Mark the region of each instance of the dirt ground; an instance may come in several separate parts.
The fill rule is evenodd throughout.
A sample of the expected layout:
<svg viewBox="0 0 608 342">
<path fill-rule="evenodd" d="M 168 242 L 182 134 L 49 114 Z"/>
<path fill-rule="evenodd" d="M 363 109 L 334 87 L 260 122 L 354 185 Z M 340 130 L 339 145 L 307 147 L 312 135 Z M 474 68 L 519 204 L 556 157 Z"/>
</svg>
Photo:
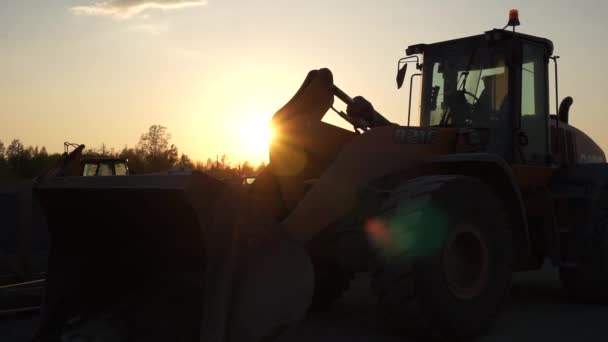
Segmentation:
<svg viewBox="0 0 608 342">
<path fill-rule="evenodd" d="M 608 307 L 591 306 L 574 303 L 565 297 L 560 287 L 556 272 L 552 269 L 547 268 L 543 271 L 515 275 L 511 301 L 500 316 L 488 335 L 478 341 L 485 342 L 506 342 L 549 341 L 553 342 L 582 341 L 589 342 L 598 341 L 608 341 Z M 381 321 L 377 319 L 376 310 L 373 297 L 368 294 L 366 277 L 360 277 L 354 283 L 346 295 L 336 303 L 330 312 L 312 315 L 281 338 L 279 342 L 324 341 L 346 341 L 351 342 L 376 341 L 381 342 L 404 341 L 395 336 L 388 336 L 384 333 Z M 36 315 L 21 315 L 3 318 L 0 322 L 0 342 L 18 342 L 27 341 L 36 325 Z"/>
<path fill-rule="evenodd" d="M 539 341 L 564 342 L 568 341 L 608 341 L 608 307 L 592 306 L 575 303 L 564 296 L 556 270 L 548 267 L 542 271 L 518 274 L 515 275 L 511 299 L 504 311 L 498 318 L 488 335 L 477 341 L 484 342 L 516 342 Z M 281 339 L 281 342 L 322 341 L 340 341 L 357 342 L 362 341 L 389 342 L 404 341 L 396 336 L 386 336 L 382 324 L 375 312 L 374 299 L 367 294 L 366 278 L 360 278 L 351 288 L 348 294 L 335 305 L 332 312 L 312 316 Z"/>
</svg>

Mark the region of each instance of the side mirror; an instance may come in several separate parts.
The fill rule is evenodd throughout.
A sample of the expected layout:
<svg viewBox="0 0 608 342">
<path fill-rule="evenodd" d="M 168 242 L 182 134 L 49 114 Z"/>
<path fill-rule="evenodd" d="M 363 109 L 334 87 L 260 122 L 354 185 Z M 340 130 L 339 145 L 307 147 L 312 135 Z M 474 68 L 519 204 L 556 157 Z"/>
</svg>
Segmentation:
<svg viewBox="0 0 608 342">
<path fill-rule="evenodd" d="M 405 63 L 398 71 L 396 78 L 397 86 L 397 87 L 399 90 L 402 86 L 404 82 L 406 74 L 407 68 L 408 63 Z"/>
</svg>

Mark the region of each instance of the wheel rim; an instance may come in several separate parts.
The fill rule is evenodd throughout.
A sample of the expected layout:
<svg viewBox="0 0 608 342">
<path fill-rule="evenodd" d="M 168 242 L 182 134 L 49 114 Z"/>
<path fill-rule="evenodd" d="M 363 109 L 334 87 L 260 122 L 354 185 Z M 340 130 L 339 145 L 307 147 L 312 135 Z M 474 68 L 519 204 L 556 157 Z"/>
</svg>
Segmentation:
<svg viewBox="0 0 608 342">
<path fill-rule="evenodd" d="M 471 224 L 459 224 L 450 236 L 444 249 L 443 258 L 444 272 L 447 280 L 448 286 L 453 295 L 462 299 L 470 299 L 480 295 L 484 288 L 488 279 L 489 259 L 489 255 L 488 248 L 479 234 L 479 229 L 475 226 Z"/>
</svg>

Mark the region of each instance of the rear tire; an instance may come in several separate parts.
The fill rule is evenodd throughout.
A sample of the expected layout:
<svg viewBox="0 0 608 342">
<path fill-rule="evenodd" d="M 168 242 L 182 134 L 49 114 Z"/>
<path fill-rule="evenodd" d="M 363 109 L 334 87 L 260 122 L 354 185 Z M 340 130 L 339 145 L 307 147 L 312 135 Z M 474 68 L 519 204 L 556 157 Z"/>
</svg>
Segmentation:
<svg viewBox="0 0 608 342">
<path fill-rule="evenodd" d="M 577 261 L 578 265 L 574 267 L 562 267 L 560 270 L 560 277 L 564 287 L 570 295 L 584 302 L 591 303 L 608 304 L 608 202 L 608 196 L 603 196 L 592 214 L 590 224 L 592 228 L 590 234 L 584 234 L 583 230 L 572 233 L 577 235 L 572 241 L 577 241 L 582 244 L 576 249 L 581 251 Z"/>
<path fill-rule="evenodd" d="M 385 203 L 382 219 L 386 232 L 378 233 L 368 226 L 375 252 L 371 265 L 372 288 L 379 298 L 385 314 L 386 323 L 398 333 L 410 336 L 451 340 L 479 335 L 487 329 L 506 298 L 509 290 L 511 277 L 510 260 L 511 247 L 510 236 L 500 201 L 490 191 L 486 185 L 475 179 L 459 176 L 432 176 L 418 178 L 408 182 Z"/>
</svg>

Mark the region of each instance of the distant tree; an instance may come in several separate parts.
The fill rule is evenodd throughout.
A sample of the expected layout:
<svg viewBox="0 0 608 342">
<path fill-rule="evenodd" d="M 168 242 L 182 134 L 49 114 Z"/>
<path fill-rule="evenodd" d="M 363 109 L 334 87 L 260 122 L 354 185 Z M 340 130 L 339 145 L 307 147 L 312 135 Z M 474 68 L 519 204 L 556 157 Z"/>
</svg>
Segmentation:
<svg viewBox="0 0 608 342">
<path fill-rule="evenodd" d="M 212 158 L 207 158 L 204 169 L 207 170 L 209 170 L 215 167 L 216 166 L 216 162 L 211 159 Z"/>
<path fill-rule="evenodd" d="M 182 153 L 180 157 L 178 162 L 177 162 L 176 166 L 189 169 L 194 169 L 195 167 L 194 163 L 191 160 L 186 154 Z"/>
<path fill-rule="evenodd" d="M 129 169 L 133 173 L 146 173 L 146 162 L 145 157 L 143 151 L 136 148 L 130 148 L 125 146 L 118 156 L 119 158 L 123 158 L 128 160 Z"/>
<path fill-rule="evenodd" d="M 102 156 L 106 156 L 108 151 L 107 150 L 105 143 L 102 143 L 101 150 L 100 148 L 100 153 Z"/>
<path fill-rule="evenodd" d="M 24 146 L 19 139 L 13 139 L 11 143 L 6 149 L 6 158 L 9 166 L 15 174 L 19 175 L 22 170 L 24 165 L 23 165 L 27 158 L 25 154 L 26 152 Z"/>
<path fill-rule="evenodd" d="M 46 157 L 44 158 L 48 157 L 48 153 L 46 147 L 44 146 L 43 145 L 39 152 L 39 155 L 42 157 Z"/>
<path fill-rule="evenodd" d="M 220 168 L 226 170 L 226 169 L 230 169 L 230 165 L 231 163 L 229 160 L 228 156 L 224 154 L 220 157 L 220 161 L 221 165 Z"/>
<path fill-rule="evenodd" d="M 138 146 L 140 148 L 147 154 L 152 155 L 160 155 L 164 152 L 169 148 L 169 143 L 171 136 L 167 131 L 167 127 L 160 125 L 153 125 L 149 127 L 148 132 L 141 135 Z"/>
<path fill-rule="evenodd" d="M 205 168 L 205 163 L 204 163 L 200 161 L 196 161 L 194 164 L 194 169 L 199 171 L 204 172 Z"/>
<path fill-rule="evenodd" d="M 151 125 L 148 132 L 141 135 L 137 148 L 142 151 L 146 159 L 146 165 L 145 172 L 155 172 L 167 170 L 174 166 L 178 160 L 178 148 L 174 145 L 169 143 L 171 136 L 168 132 L 166 127 L 161 125 Z"/>
<path fill-rule="evenodd" d="M 255 167 L 246 160 L 233 166 L 227 155 L 223 155 L 208 159 L 204 162 L 194 161 L 184 153 L 179 154 L 178 147 L 170 143 L 171 136 L 168 132 L 166 127 L 159 125 L 152 125 L 147 132 L 141 135 L 138 144 L 134 147 L 126 146 L 118 152 L 113 148 L 108 148 L 106 144 L 102 143 L 100 148 L 91 148 L 86 150 L 85 156 L 93 156 L 116 157 L 128 159 L 129 167 L 132 172 L 137 174 L 164 171 L 176 166 L 197 169 L 221 180 L 239 181 L 241 177 L 258 175 L 266 166 L 265 162 Z M 49 154 L 45 147 L 31 146 L 26 147 L 19 139 L 15 139 L 7 146 L 0 140 L 0 178 L 33 178 L 43 170 L 52 165 L 62 156 L 58 153 Z"/>
<path fill-rule="evenodd" d="M 60 155 L 56 154 L 49 155 L 45 147 L 31 146 L 25 147 L 23 143 L 18 139 L 13 139 L 11 143 L 5 148 L 3 144 L 0 147 L 2 157 L 0 159 L 0 178 L 32 178 L 38 175 L 42 171 L 56 162 Z"/>
<path fill-rule="evenodd" d="M 29 155 L 29 159 L 25 161 L 22 169 L 20 172 L 19 176 L 25 178 L 31 178 L 37 176 L 41 172 L 54 164 L 56 160 L 60 158 L 59 154 L 49 155 L 45 147 L 43 146 L 40 148 L 37 146 L 33 148 L 31 146 L 26 149 Z"/>
<path fill-rule="evenodd" d="M 82 156 L 87 157 L 95 157 L 97 158 L 102 157 L 115 158 L 119 156 L 119 153 L 113 148 L 108 149 L 108 148 L 105 143 L 102 143 L 101 147 L 97 148 L 95 147 L 87 148 Z"/>
<path fill-rule="evenodd" d="M 6 148 L 6 152 L 7 158 L 14 158 L 19 156 L 25 151 L 24 146 L 19 139 L 13 139 L 10 145 Z"/>
<path fill-rule="evenodd" d="M 251 176 L 255 174 L 255 170 L 253 166 L 247 161 L 244 161 L 239 167 L 239 176 L 242 177 L 246 177 Z"/>
<path fill-rule="evenodd" d="M 5 178 L 9 176 L 10 175 L 10 171 L 7 163 L 5 157 L 6 150 L 3 142 L 0 139 L 0 178 Z"/>
<path fill-rule="evenodd" d="M 268 165 L 264 162 L 261 162 L 255 169 L 254 174 L 257 175 L 261 173 L 267 166 Z"/>
<path fill-rule="evenodd" d="M 199 161 L 195 163 L 195 169 L 205 173 L 213 177 L 223 180 L 236 181 L 240 181 L 241 178 L 251 176 L 256 176 L 267 166 L 263 162 L 259 165 L 255 167 L 249 162 L 247 161 L 237 164 L 238 166 L 232 167 L 227 155 L 223 155 L 214 159 L 208 158 L 205 163 Z"/>
<path fill-rule="evenodd" d="M 175 164 L 178 160 L 178 155 L 179 155 L 177 146 L 176 146 L 172 144 L 169 149 L 164 152 L 162 156 L 166 159 L 167 163 L 171 166 Z"/>
</svg>

